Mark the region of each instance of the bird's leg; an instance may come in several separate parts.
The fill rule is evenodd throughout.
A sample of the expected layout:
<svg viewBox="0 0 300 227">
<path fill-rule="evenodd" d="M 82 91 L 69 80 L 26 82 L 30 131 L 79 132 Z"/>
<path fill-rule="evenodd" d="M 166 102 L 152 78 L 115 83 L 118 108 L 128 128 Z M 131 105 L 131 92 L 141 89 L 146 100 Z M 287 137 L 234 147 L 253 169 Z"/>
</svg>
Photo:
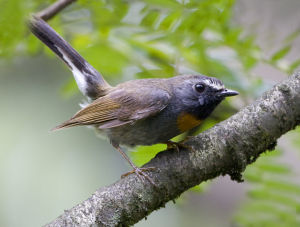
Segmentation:
<svg viewBox="0 0 300 227">
<path fill-rule="evenodd" d="M 128 163 L 132 166 L 133 170 L 129 172 L 122 175 L 121 178 L 123 178 L 133 173 L 136 173 L 139 178 L 143 181 L 145 177 L 152 185 L 157 186 L 154 182 L 145 172 L 146 171 L 152 171 L 157 169 L 155 167 L 139 168 L 134 164 L 126 154 L 120 147 L 120 146 L 113 143 L 112 142 L 113 147 L 119 152 Z"/>
<path fill-rule="evenodd" d="M 190 150 L 194 152 L 195 152 L 194 148 L 188 145 L 184 144 L 190 137 L 186 137 L 186 138 L 179 142 L 175 142 L 170 140 L 164 143 L 167 145 L 167 150 L 175 149 L 178 153 L 179 152 L 179 148 L 182 148 Z"/>
</svg>

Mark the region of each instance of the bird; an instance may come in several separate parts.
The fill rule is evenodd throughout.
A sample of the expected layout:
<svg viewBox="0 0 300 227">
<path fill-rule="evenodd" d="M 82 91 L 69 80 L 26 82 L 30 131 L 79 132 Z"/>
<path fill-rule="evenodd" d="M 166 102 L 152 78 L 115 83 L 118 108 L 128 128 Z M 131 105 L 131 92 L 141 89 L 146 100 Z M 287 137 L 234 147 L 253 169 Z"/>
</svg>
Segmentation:
<svg viewBox="0 0 300 227">
<path fill-rule="evenodd" d="M 183 144 L 173 142 L 171 139 L 200 125 L 226 97 L 238 95 L 237 91 L 231 90 L 226 88 L 220 79 L 199 74 L 188 74 L 180 75 L 168 78 L 157 78 L 139 79 L 127 81 L 114 86 L 109 85 L 101 74 L 95 69 L 54 30 L 45 21 L 40 18 L 33 16 L 29 21 L 29 27 L 32 33 L 51 49 L 69 68 L 72 72 L 80 90 L 88 99 L 89 103 L 68 120 L 57 126 L 52 130 L 57 130 L 77 126 L 94 126 L 99 133 L 107 136 L 113 146 L 128 162 L 132 166 L 133 170 L 122 176 L 126 176 L 132 173 L 136 173 L 138 177 L 148 179 L 151 183 L 156 185 L 146 172 L 155 169 L 151 167 L 147 168 L 139 168 L 133 163 L 120 146 L 133 147 L 140 145 L 151 145 L 160 143 L 179 146 Z"/>
</svg>

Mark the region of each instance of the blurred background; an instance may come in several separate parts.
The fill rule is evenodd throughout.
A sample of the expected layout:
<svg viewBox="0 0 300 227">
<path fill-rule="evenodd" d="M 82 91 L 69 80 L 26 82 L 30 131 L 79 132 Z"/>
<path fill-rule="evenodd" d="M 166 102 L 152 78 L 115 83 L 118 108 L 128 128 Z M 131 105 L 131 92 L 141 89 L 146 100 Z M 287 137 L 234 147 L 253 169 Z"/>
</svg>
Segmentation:
<svg viewBox="0 0 300 227">
<path fill-rule="evenodd" d="M 239 91 L 240 95 L 221 104 L 210 118 L 194 133 L 196 134 L 225 119 L 253 101 L 274 84 L 284 79 L 300 66 L 300 0 L 181 0 L 105 1 L 79 0 L 49 21 L 50 25 L 64 37 L 112 84 L 136 78 L 161 77 L 170 77 L 180 73 L 191 73 L 196 72 L 220 78 L 226 86 Z M 83 127 L 79 127 L 50 133 L 51 128 L 72 116 L 80 108 L 78 104 L 84 101 L 84 97 L 79 93 L 72 76 L 67 67 L 36 39 L 27 29 L 24 22 L 30 13 L 39 11 L 55 1 L 17 0 L 0 0 L 0 126 L 0 226 L 41 226 L 51 221 L 63 212 L 89 197 L 95 190 L 118 180 L 121 174 L 128 171 L 129 167 L 117 151 L 113 150 L 108 141 L 97 138 L 93 130 Z M 266 153 L 244 171 L 245 183 L 239 184 L 230 180 L 227 176 L 218 178 L 187 191 L 175 203 L 169 202 L 165 208 L 154 212 L 145 220 L 140 221 L 136 226 L 206 226 L 211 227 L 226 226 L 300 226 L 300 128 L 280 138 L 276 151 Z M 130 156 L 140 166 L 164 148 L 160 146 L 140 147 L 130 152 Z"/>
</svg>

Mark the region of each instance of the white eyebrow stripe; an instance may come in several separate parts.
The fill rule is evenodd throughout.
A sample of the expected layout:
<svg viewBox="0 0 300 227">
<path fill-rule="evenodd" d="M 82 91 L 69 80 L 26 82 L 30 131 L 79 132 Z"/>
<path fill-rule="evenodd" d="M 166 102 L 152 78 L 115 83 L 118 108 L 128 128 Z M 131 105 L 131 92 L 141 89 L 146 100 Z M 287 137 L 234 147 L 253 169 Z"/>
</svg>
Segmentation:
<svg viewBox="0 0 300 227">
<path fill-rule="evenodd" d="M 204 82 L 209 86 L 217 90 L 224 89 L 224 85 L 216 82 L 215 80 L 211 79 L 205 79 Z"/>
</svg>

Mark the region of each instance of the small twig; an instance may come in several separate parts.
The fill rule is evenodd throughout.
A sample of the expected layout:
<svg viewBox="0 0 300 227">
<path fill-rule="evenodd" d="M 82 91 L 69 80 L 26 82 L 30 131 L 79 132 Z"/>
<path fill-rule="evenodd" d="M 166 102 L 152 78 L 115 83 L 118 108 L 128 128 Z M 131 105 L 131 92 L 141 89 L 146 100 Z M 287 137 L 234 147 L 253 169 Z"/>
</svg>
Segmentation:
<svg viewBox="0 0 300 227">
<path fill-rule="evenodd" d="M 62 10 L 66 7 L 72 3 L 76 1 L 77 0 L 59 0 L 45 9 L 37 13 L 36 16 L 41 18 L 46 21 L 52 18 L 53 17 Z"/>
</svg>

